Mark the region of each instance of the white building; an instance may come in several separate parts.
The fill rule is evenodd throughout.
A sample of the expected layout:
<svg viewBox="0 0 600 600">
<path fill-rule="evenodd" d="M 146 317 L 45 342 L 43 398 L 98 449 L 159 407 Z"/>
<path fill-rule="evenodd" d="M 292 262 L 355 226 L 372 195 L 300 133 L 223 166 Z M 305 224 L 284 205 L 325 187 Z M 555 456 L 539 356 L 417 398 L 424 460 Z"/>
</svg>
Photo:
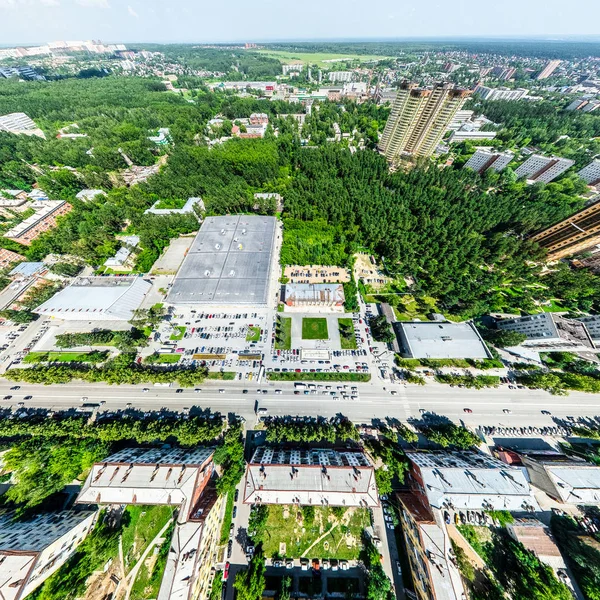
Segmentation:
<svg viewBox="0 0 600 600">
<path fill-rule="evenodd" d="M 459 143 L 465 141 L 474 141 L 489 140 L 494 139 L 497 135 L 497 131 L 477 131 L 459 130 L 452 133 L 449 139 L 449 143 Z"/>
<path fill-rule="evenodd" d="M 247 467 L 242 501 L 247 504 L 292 504 L 322 506 L 362 506 L 375 507 L 380 505 L 375 479 L 374 468 L 362 451 L 339 451 L 327 449 L 282 449 L 263 446 L 257 448 Z"/>
<path fill-rule="evenodd" d="M 82 189 L 76 196 L 76 198 L 84 202 L 93 201 L 97 195 L 105 196 L 107 195 L 105 191 L 98 189 Z"/>
<path fill-rule="evenodd" d="M 31 520 L 15 520 L 14 512 L 4 509 L 0 511 L 0 599 L 5 600 L 21 600 L 28 596 L 69 559 L 94 526 L 97 513 L 95 510 L 73 510 L 38 514 Z"/>
<path fill-rule="evenodd" d="M 282 65 L 282 74 L 287 75 L 291 73 L 298 73 L 302 71 L 303 67 L 303 63 L 301 61 L 300 63 L 286 64 Z"/>
<path fill-rule="evenodd" d="M 333 71 L 328 73 L 329 81 L 334 82 L 348 82 L 352 81 L 354 75 L 352 71 Z"/>
<path fill-rule="evenodd" d="M 534 154 L 516 169 L 515 174 L 519 177 L 525 177 L 528 181 L 535 182 L 549 183 L 567 170 L 574 164 L 573 160 L 558 157 L 554 156 L 548 157 L 536 154 Z"/>
<path fill-rule="evenodd" d="M 478 95 L 485 100 L 505 100 L 507 101 L 520 100 L 528 95 L 528 90 L 523 88 L 511 89 L 502 87 L 498 88 L 492 88 L 481 85 L 477 85 L 473 93 Z"/>
<path fill-rule="evenodd" d="M 466 163 L 464 168 L 469 168 L 481 174 L 482 174 L 489 169 L 492 169 L 497 172 L 502 171 L 514 158 L 514 154 L 511 152 L 498 152 L 483 150 L 480 149 L 476 151 Z"/>
<path fill-rule="evenodd" d="M 448 127 L 449 130 L 455 131 L 459 129 L 466 123 L 470 122 L 474 114 L 474 110 L 458 110 L 453 119 Z"/>
<path fill-rule="evenodd" d="M 594 342 L 597 347 L 600 347 L 600 315 L 587 315 L 589 316 L 579 317 L 576 319 L 584 323 L 591 338 Z"/>
<path fill-rule="evenodd" d="M 132 318 L 134 311 L 138 309 L 151 287 L 151 283 L 139 277 L 80 277 L 76 279 L 67 287 L 60 291 L 47 301 L 35 309 L 36 314 L 53 317 L 64 320 L 91 321 L 121 320 L 128 321 Z"/>
<path fill-rule="evenodd" d="M 34 121 L 24 113 L 12 113 L 0 116 L 0 131 L 4 131 L 15 134 L 34 135 L 45 139 L 45 135 L 41 129 L 37 127 Z"/>
<path fill-rule="evenodd" d="M 552 74 L 561 63 L 561 60 L 554 59 L 556 60 L 550 60 L 541 71 L 537 76 L 537 80 L 545 79 L 551 76 Z"/>
<path fill-rule="evenodd" d="M 197 197 L 192 197 L 187 200 L 183 207 L 179 208 L 157 208 L 160 203 L 160 201 L 155 202 L 152 207 L 146 210 L 145 214 L 165 215 L 172 214 L 190 214 L 194 212 L 194 206 L 198 205 L 201 210 L 205 211 L 205 206 L 201 198 Z"/>
<path fill-rule="evenodd" d="M 495 458 L 477 451 L 412 452 L 405 453 L 411 463 L 410 480 L 411 491 L 420 499 L 424 506 L 430 509 L 446 510 L 449 514 L 461 510 L 494 510 L 525 511 L 539 508 L 523 471 L 516 467 L 508 466 Z"/>
<path fill-rule="evenodd" d="M 114 256 L 109 258 L 104 262 L 104 266 L 109 267 L 116 267 L 118 268 L 123 267 L 131 255 L 133 249 L 138 245 L 140 240 L 139 236 L 127 236 L 129 237 L 122 238 L 123 246 L 118 250 Z"/>
<path fill-rule="evenodd" d="M 504 319 L 497 322 L 497 327 L 502 330 L 515 331 L 528 337 L 521 345 L 525 347 L 529 347 L 547 351 L 589 351 L 594 349 L 594 342 L 583 319 L 569 319 L 554 313 L 542 313 L 514 318 Z"/>
<path fill-rule="evenodd" d="M 578 176 L 585 181 L 588 185 L 593 186 L 600 184 L 600 160 L 596 159 L 589 164 L 578 172 Z"/>
</svg>

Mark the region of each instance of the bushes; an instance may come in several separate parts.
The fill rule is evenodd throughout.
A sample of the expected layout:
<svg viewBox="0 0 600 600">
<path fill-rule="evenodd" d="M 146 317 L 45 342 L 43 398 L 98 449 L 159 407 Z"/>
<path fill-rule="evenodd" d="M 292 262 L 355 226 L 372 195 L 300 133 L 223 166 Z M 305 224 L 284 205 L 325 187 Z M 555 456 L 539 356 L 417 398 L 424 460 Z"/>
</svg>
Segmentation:
<svg viewBox="0 0 600 600">
<path fill-rule="evenodd" d="M 529 373 L 517 375 L 516 380 L 527 387 L 534 389 L 541 389 L 549 392 L 554 395 L 566 395 L 568 390 L 572 390 L 590 393 L 600 393 L 600 379 L 594 376 L 571 372 L 560 372 L 554 371 L 548 372 L 536 371 Z"/>
<path fill-rule="evenodd" d="M 357 298 L 358 289 L 353 279 L 349 282 L 344 282 L 343 285 L 345 300 L 344 304 L 344 308 L 345 312 L 359 312 L 359 306 Z"/>
<path fill-rule="evenodd" d="M 233 494 L 244 473 L 244 449 L 241 423 L 236 422 L 225 432 L 223 442 L 215 451 L 214 462 L 221 467 L 221 475 L 216 484 L 217 490 L 220 494 Z"/>
<path fill-rule="evenodd" d="M 499 376 L 481 375 L 474 376 L 470 374 L 464 375 L 457 375 L 438 373 L 435 377 L 437 382 L 453 385 L 462 385 L 468 388 L 480 389 L 488 387 L 498 387 L 500 380 Z"/>
<path fill-rule="evenodd" d="M 304 372 L 300 373 L 294 372 L 269 372 L 266 377 L 272 381 L 330 381 L 339 382 L 343 381 L 360 382 L 367 382 L 371 380 L 371 375 L 367 373 L 330 372 Z"/>
<path fill-rule="evenodd" d="M 454 446 L 461 449 L 469 449 L 480 444 L 480 439 L 473 433 L 465 427 L 455 425 L 454 423 L 449 422 L 447 423 L 428 423 L 418 426 L 420 430 L 427 439 L 434 443 L 436 443 L 443 447 Z"/>
<path fill-rule="evenodd" d="M 313 442 L 326 442 L 333 443 L 351 440 L 358 441 L 359 437 L 358 431 L 352 422 L 346 418 L 333 418 L 329 420 L 322 418 L 308 418 L 298 421 L 292 421 L 285 418 L 275 417 L 267 421 L 266 441 L 271 443 L 292 442 L 308 443 Z"/>
</svg>

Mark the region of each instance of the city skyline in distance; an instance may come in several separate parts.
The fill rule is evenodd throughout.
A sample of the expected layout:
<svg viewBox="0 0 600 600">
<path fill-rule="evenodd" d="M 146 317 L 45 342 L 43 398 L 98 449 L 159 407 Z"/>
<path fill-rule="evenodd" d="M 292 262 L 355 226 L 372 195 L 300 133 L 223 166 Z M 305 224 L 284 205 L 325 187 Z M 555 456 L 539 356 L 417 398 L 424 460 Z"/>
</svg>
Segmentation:
<svg viewBox="0 0 600 600">
<path fill-rule="evenodd" d="M 553 40 L 573 41 L 572 35 L 599 39 L 596 24 L 600 19 L 600 4 L 591 0 L 577 0 L 568 6 L 557 0 L 530 0 L 526 3 L 509 0 L 497 6 L 483 6 L 474 0 L 429 4 L 408 0 L 382 0 L 374 10 L 365 1 L 349 5 L 341 0 L 329 0 L 325 3 L 309 0 L 299 7 L 288 2 L 275 5 L 268 0 L 257 0 L 252 7 L 252 15 L 248 14 L 248 6 L 240 0 L 229 0 L 226 5 L 180 0 L 176 7 L 157 0 L 0 0 L 0 21 L 4 23 L 2 46 L 35 44 L 52 40 L 101 39 L 107 42 L 152 43 L 235 43 L 243 41 L 273 42 L 280 41 L 351 41 L 485 39 L 510 39 L 549 38 Z"/>
</svg>

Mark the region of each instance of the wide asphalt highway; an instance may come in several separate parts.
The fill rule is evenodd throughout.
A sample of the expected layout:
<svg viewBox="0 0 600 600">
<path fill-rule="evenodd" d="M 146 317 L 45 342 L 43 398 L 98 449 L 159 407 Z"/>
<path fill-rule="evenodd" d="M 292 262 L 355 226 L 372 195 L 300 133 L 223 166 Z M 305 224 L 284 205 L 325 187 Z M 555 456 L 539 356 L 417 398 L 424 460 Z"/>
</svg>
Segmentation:
<svg viewBox="0 0 600 600">
<path fill-rule="evenodd" d="M 148 392 L 143 392 L 144 385 L 139 386 L 72 383 L 47 386 L 0 381 L 0 399 L 9 396 L 13 398 L 0 400 L 0 407 L 16 409 L 21 402 L 27 407 L 59 410 L 80 406 L 84 403 L 103 403 L 100 409 L 109 411 L 124 410 L 129 403 L 132 409 L 147 411 L 166 409 L 177 411 L 195 407 L 226 413 L 231 412 L 238 414 L 250 421 L 256 417 L 255 410 L 257 406 L 267 408 L 267 415 L 330 416 L 342 413 L 357 423 L 369 423 L 372 419 L 390 417 L 405 421 L 413 416 L 418 418 L 423 411 L 440 414 L 469 425 L 545 426 L 553 423 L 552 417 L 582 416 L 600 415 L 600 394 L 572 393 L 568 396 L 553 396 L 543 391 L 520 389 L 509 390 L 506 385 L 496 389 L 472 390 L 452 387 L 431 382 L 424 386 L 384 385 L 380 382 L 347 384 L 349 393 L 351 385 L 356 385 L 359 390 L 357 401 L 323 394 L 295 395 L 293 385 L 287 382 L 263 383 L 208 381 L 199 386 L 200 393 L 188 388 L 177 394 L 175 386 L 166 388 L 148 385 Z M 343 384 L 331 382 L 332 390 Z M 551 416 L 541 414 L 542 410 L 550 411 Z M 10 390 L 14 385 L 20 385 L 20 390 Z M 24 396 L 33 396 L 26 401 Z"/>
</svg>

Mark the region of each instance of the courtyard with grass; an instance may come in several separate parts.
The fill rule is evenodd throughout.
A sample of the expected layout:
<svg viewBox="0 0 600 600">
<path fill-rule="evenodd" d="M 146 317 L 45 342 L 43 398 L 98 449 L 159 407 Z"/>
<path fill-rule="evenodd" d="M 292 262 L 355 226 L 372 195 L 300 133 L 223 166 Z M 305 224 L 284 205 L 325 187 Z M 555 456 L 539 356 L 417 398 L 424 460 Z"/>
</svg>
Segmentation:
<svg viewBox="0 0 600 600">
<path fill-rule="evenodd" d="M 294 506 L 270 505 L 268 515 L 263 546 L 266 557 L 279 556 L 289 558 L 331 558 L 351 560 L 357 559 L 362 548 L 362 531 L 371 524 L 368 510 L 361 508 Z"/>
<path fill-rule="evenodd" d="M 329 339 L 327 323 L 327 319 L 323 318 L 309 317 L 302 318 L 302 339 L 307 340 L 324 340 Z"/>
<path fill-rule="evenodd" d="M 276 327 L 275 349 L 283 350 L 287 350 L 291 349 L 292 337 L 292 319 L 288 317 L 284 317 L 278 316 Z"/>
<path fill-rule="evenodd" d="M 105 361 L 108 357 L 108 352 L 97 351 L 89 352 L 70 352 L 51 351 L 47 352 L 29 352 L 24 359 L 25 363 L 57 362 L 74 363 L 96 363 Z"/>
<path fill-rule="evenodd" d="M 353 322 L 351 318 L 339 318 L 338 321 L 338 326 L 340 337 L 341 350 L 353 350 L 357 348 L 354 327 Z"/>
<path fill-rule="evenodd" d="M 260 327 L 256 326 L 249 326 L 246 336 L 246 341 L 251 342 L 257 342 L 260 340 L 260 336 L 261 332 Z"/>
<path fill-rule="evenodd" d="M 145 362 L 148 364 L 173 364 L 178 363 L 181 358 L 181 354 L 173 353 L 154 353 L 146 358 Z"/>
</svg>

